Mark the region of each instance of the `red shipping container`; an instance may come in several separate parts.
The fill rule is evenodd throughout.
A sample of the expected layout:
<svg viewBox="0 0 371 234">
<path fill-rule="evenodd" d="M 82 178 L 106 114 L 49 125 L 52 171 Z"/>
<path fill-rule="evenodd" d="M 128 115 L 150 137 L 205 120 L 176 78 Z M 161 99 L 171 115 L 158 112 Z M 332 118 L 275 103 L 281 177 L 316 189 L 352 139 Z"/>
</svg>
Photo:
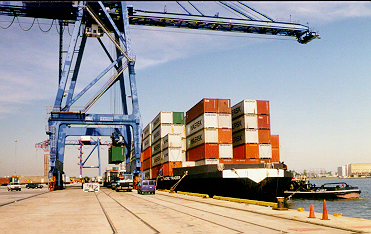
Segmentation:
<svg viewBox="0 0 371 234">
<path fill-rule="evenodd" d="M 257 100 L 257 114 L 264 115 L 268 115 L 270 114 L 269 107 L 269 101 L 267 101 Z"/>
<path fill-rule="evenodd" d="M 182 162 L 167 162 L 169 163 L 165 163 L 162 165 L 163 173 L 162 175 L 165 176 L 173 176 L 173 168 L 177 168 L 182 167 Z"/>
<path fill-rule="evenodd" d="M 236 159 L 258 159 L 259 157 L 259 145 L 257 144 L 246 144 L 233 148 L 233 158 Z"/>
<path fill-rule="evenodd" d="M 203 144 L 190 150 L 187 150 L 187 161 L 197 161 L 203 159 L 215 158 L 215 159 L 219 158 L 219 144 L 213 143 L 209 143 L 207 144 Z"/>
<path fill-rule="evenodd" d="M 230 99 L 217 99 L 217 113 L 231 113 L 231 110 Z"/>
<path fill-rule="evenodd" d="M 272 148 L 272 162 L 280 162 L 280 157 L 279 148 Z"/>
<path fill-rule="evenodd" d="M 258 129 L 270 129 L 270 115 L 257 115 L 258 123 Z"/>
<path fill-rule="evenodd" d="M 204 113 L 217 113 L 218 109 L 217 108 L 217 99 L 212 99 L 204 98 L 189 110 L 186 113 L 186 124 L 187 124 L 197 117 Z"/>
<path fill-rule="evenodd" d="M 147 159 L 151 158 L 152 154 L 152 151 L 150 146 L 149 148 L 144 151 L 143 154 L 143 161 Z"/>
<path fill-rule="evenodd" d="M 159 165 L 154 167 L 153 167 L 151 171 L 152 171 L 152 175 L 151 179 L 155 179 L 159 176 L 159 172 L 162 166 L 163 165 Z"/>
<path fill-rule="evenodd" d="M 261 144 L 269 144 L 271 143 L 271 139 L 270 136 L 271 138 L 270 130 L 268 129 L 259 129 L 258 132 L 258 142 Z"/>
<path fill-rule="evenodd" d="M 152 168 L 151 167 L 152 162 L 151 158 L 147 158 L 149 159 L 144 160 L 141 166 L 142 167 L 142 171 L 145 170 Z"/>
<path fill-rule="evenodd" d="M 279 148 L 279 135 L 271 135 L 271 142 L 272 148 Z"/>
<path fill-rule="evenodd" d="M 218 142 L 221 144 L 225 143 L 232 144 L 232 129 L 220 128 L 218 130 Z"/>
</svg>

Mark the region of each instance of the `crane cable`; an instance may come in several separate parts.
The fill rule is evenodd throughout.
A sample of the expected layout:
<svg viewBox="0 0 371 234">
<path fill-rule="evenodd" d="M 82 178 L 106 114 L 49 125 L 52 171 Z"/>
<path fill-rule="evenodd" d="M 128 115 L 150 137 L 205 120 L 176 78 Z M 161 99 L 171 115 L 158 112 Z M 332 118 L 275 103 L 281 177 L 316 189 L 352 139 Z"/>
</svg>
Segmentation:
<svg viewBox="0 0 371 234">
<path fill-rule="evenodd" d="M 16 17 L 17 16 L 14 16 L 12 21 L 8 26 L 4 28 L 5 27 L 0 26 L 2 29 L 7 29 L 13 24 Z"/>
<path fill-rule="evenodd" d="M 36 18 L 37 20 L 38 25 L 40 30 L 44 33 L 48 33 L 51 29 L 53 25 L 55 20 L 53 18 L 53 20 L 49 29 L 47 30 L 43 30 L 40 25 L 40 23 L 38 19 L 39 18 Z"/>
<path fill-rule="evenodd" d="M 35 22 L 35 18 L 36 19 L 35 17 L 31 25 L 28 29 L 24 29 L 21 25 L 19 21 L 19 17 L 17 15 L 16 19 L 17 18 L 18 23 L 20 27 L 23 31 L 29 31 L 33 26 Z"/>
</svg>

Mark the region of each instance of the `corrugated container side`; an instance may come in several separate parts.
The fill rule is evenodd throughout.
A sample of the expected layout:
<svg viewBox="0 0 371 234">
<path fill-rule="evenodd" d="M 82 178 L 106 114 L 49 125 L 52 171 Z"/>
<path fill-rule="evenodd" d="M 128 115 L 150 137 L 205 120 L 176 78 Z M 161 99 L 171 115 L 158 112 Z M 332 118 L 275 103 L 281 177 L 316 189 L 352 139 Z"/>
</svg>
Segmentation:
<svg viewBox="0 0 371 234">
<path fill-rule="evenodd" d="M 203 129 L 199 131 L 188 137 L 187 138 L 187 150 L 191 149 L 200 145 L 207 143 L 218 143 L 218 129 L 210 128 L 206 128 L 208 129 Z"/>
<path fill-rule="evenodd" d="M 204 98 L 189 110 L 186 113 L 186 124 L 187 124 L 194 119 L 200 115 L 204 113 L 217 113 L 217 99 L 214 99 Z"/>
<path fill-rule="evenodd" d="M 257 114 L 257 101 L 255 100 L 242 100 L 242 101 L 231 107 L 232 119 L 233 119 L 245 114 Z"/>
<path fill-rule="evenodd" d="M 142 151 L 144 151 L 148 149 L 150 146 L 151 148 L 151 137 L 149 134 L 142 142 Z"/>
<path fill-rule="evenodd" d="M 183 144 L 183 139 L 180 133 L 175 133 L 171 134 L 168 134 L 164 137 L 162 139 L 162 148 L 163 150 L 169 147 L 174 148 L 178 147 L 181 148 L 182 148 Z"/>
<path fill-rule="evenodd" d="M 231 106 L 230 99 L 217 99 L 217 113 L 231 113 Z"/>
<path fill-rule="evenodd" d="M 272 157 L 272 149 L 271 144 L 259 144 L 259 158 L 264 159 L 271 159 Z"/>
<path fill-rule="evenodd" d="M 151 143 L 153 144 L 160 139 L 164 137 L 168 134 L 177 133 L 179 133 L 183 136 L 181 137 L 185 137 L 185 126 L 181 124 L 161 124 L 160 126 L 155 129 L 152 133 L 151 138 L 152 136 Z"/>
<path fill-rule="evenodd" d="M 202 160 L 197 160 L 195 163 L 196 166 L 208 165 L 213 164 L 217 164 L 219 163 L 219 159 L 200 159 Z"/>
<path fill-rule="evenodd" d="M 259 157 L 259 145 L 257 144 L 245 144 L 233 148 L 233 158 L 238 159 L 258 159 Z"/>
<path fill-rule="evenodd" d="M 257 114 L 264 115 L 268 115 L 270 114 L 269 105 L 269 101 L 258 100 L 257 103 Z"/>
<path fill-rule="evenodd" d="M 151 159 L 152 161 L 152 168 L 157 166 L 161 164 L 162 164 L 162 152 L 158 153 L 156 155 L 152 155 Z"/>
<path fill-rule="evenodd" d="M 143 139 L 147 138 L 150 134 L 151 136 L 152 130 L 151 126 L 152 126 L 150 122 L 143 130 L 142 135 L 143 135 Z"/>
<path fill-rule="evenodd" d="M 147 148 L 144 152 L 143 150 L 143 160 L 145 160 L 149 158 L 151 158 L 152 153 L 152 149 L 151 148 Z"/>
<path fill-rule="evenodd" d="M 254 129 L 244 129 L 238 132 L 234 133 L 233 133 L 232 137 L 233 143 L 233 147 L 235 147 L 244 144 L 255 144 L 259 143 L 259 135 L 258 130 Z"/>
<path fill-rule="evenodd" d="M 261 129 L 270 129 L 270 115 L 257 115 L 258 123 L 258 128 Z"/>
<path fill-rule="evenodd" d="M 186 125 L 186 136 L 192 135 L 192 134 L 201 130 L 201 129 L 208 128 L 218 128 L 218 114 L 216 113 L 204 113 L 190 122 L 190 123 Z"/>
<path fill-rule="evenodd" d="M 173 124 L 185 124 L 184 113 L 185 112 L 173 112 Z"/>
<path fill-rule="evenodd" d="M 173 124 L 173 128 L 172 133 L 179 134 L 177 133 L 182 134 L 180 135 L 184 138 L 186 137 L 185 130 L 185 125 L 183 124 Z"/>
<path fill-rule="evenodd" d="M 271 143 L 270 136 L 271 138 L 270 129 L 259 129 L 258 132 L 259 138 L 259 142 L 257 143 L 264 144 L 269 144 Z"/>
<path fill-rule="evenodd" d="M 279 148 L 279 135 L 271 135 L 271 140 L 272 148 Z"/>
<path fill-rule="evenodd" d="M 219 144 L 219 158 L 233 158 L 233 149 L 232 144 Z"/>
<path fill-rule="evenodd" d="M 176 162 L 168 162 L 163 164 L 162 166 L 163 172 L 162 171 L 163 175 L 164 176 L 173 176 L 173 168 L 177 168 L 182 167 L 182 162 L 178 162 L 178 161 Z"/>
<path fill-rule="evenodd" d="M 247 114 L 246 114 L 236 118 L 232 121 L 232 126 L 233 132 L 237 132 L 243 129 L 258 129 L 258 122 L 257 115 Z"/>
<path fill-rule="evenodd" d="M 280 157 L 279 148 L 272 148 L 272 162 L 280 162 Z"/>
<path fill-rule="evenodd" d="M 195 161 L 203 159 L 214 158 L 219 158 L 219 144 L 204 144 L 197 147 L 186 151 L 187 157 L 187 161 Z"/>
<path fill-rule="evenodd" d="M 162 167 L 161 165 L 157 165 L 159 166 L 152 167 L 151 171 L 152 173 L 151 179 L 155 179 L 159 176 L 159 172 Z"/>
<path fill-rule="evenodd" d="M 184 151 L 180 148 L 166 148 L 163 152 L 163 163 L 172 162 L 181 161 L 185 161 L 185 151 Z"/>
<path fill-rule="evenodd" d="M 152 174 L 151 169 L 146 169 L 148 170 L 143 170 L 143 179 L 147 180 L 150 179 L 151 179 Z"/>
<path fill-rule="evenodd" d="M 218 127 L 216 128 L 232 128 L 232 119 L 231 114 L 225 113 L 219 113 L 218 116 Z"/>
<path fill-rule="evenodd" d="M 232 144 L 232 129 L 223 128 L 219 128 L 218 131 L 218 143 L 223 144 L 223 143 Z"/>
<path fill-rule="evenodd" d="M 143 170 L 146 170 L 151 168 L 152 166 L 152 162 L 151 158 L 147 158 L 149 159 L 145 159 L 142 164 Z"/>
<path fill-rule="evenodd" d="M 153 144 L 151 148 L 152 150 L 152 155 L 154 155 L 162 151 L 162 139 Z"/>
<path fill-rule="evenodd" d="M 153 131 L 161 124 L 173 124 L 173 112 L 168 112 L 162 111 L 154 118 L 151 124 L 152 124 L 152 131 Z"/>
</svg>

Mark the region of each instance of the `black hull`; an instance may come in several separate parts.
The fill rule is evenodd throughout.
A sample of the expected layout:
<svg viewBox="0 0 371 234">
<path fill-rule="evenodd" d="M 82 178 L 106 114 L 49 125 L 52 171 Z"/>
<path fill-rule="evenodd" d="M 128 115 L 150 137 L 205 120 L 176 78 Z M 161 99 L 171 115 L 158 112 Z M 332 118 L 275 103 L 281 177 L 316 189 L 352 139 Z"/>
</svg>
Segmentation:
<svg viewBox="0 0 371 234">
<path fill-rule="evenodd" d="M 215 195 L 220 196 L 255 200 L 275 202 L 277 197 L 284 197 L 284 191 L 290 187 L 292 177 L 291 173 L 285 172 L 285 177 L 267 177 L 258 183 L 248 178 L 223 178 L 220 170 L 215 170 L 211 167 L 199 167 L 197 173 L 189 171 L 190 174 L 184 177 L 174 191 L 192 192 L 195 193 L 207 194 L 211 197 Z M 181 178 L 183 174 L 181 170 L 178 171 L 179 175 L 170 177 L 164 177 L 158 178 L 157 189 L 170 189 Z"/>
</svg>

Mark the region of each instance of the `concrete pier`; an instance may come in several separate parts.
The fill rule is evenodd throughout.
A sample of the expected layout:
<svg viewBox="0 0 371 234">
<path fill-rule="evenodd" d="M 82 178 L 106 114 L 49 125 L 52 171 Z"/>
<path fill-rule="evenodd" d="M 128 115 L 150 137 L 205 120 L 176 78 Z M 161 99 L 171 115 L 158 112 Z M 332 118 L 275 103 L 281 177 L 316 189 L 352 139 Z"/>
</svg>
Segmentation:
<svg viewBox="0 0 371 234">
<path fill-rule="evenodd" d="M 241 203 L 235 200 L 206 198 L 207 197 L 157 191 L 155 195 L 138 195 L 135 189 L 131 192 L 118 192 L 102 187 L 99 192 L 84 192 L 80 186 L 69 186 L 65 189 L 51 192 L 46 188 L 33 190 L 22 187 L 22 192 L 7 191 L 6 187 L 0 187 L 0 217 L 1 233 L 120 233 L 256 233 L 371 233 L 371 220 L 329 215 L 329 220 L 322 220 L 322 213 L 315 213 L 316 218 L 309 218 L 309 206 L 306 211 L 288 210 L 276 210 L 269 206 L 246 203 Z"/>
</svg>

